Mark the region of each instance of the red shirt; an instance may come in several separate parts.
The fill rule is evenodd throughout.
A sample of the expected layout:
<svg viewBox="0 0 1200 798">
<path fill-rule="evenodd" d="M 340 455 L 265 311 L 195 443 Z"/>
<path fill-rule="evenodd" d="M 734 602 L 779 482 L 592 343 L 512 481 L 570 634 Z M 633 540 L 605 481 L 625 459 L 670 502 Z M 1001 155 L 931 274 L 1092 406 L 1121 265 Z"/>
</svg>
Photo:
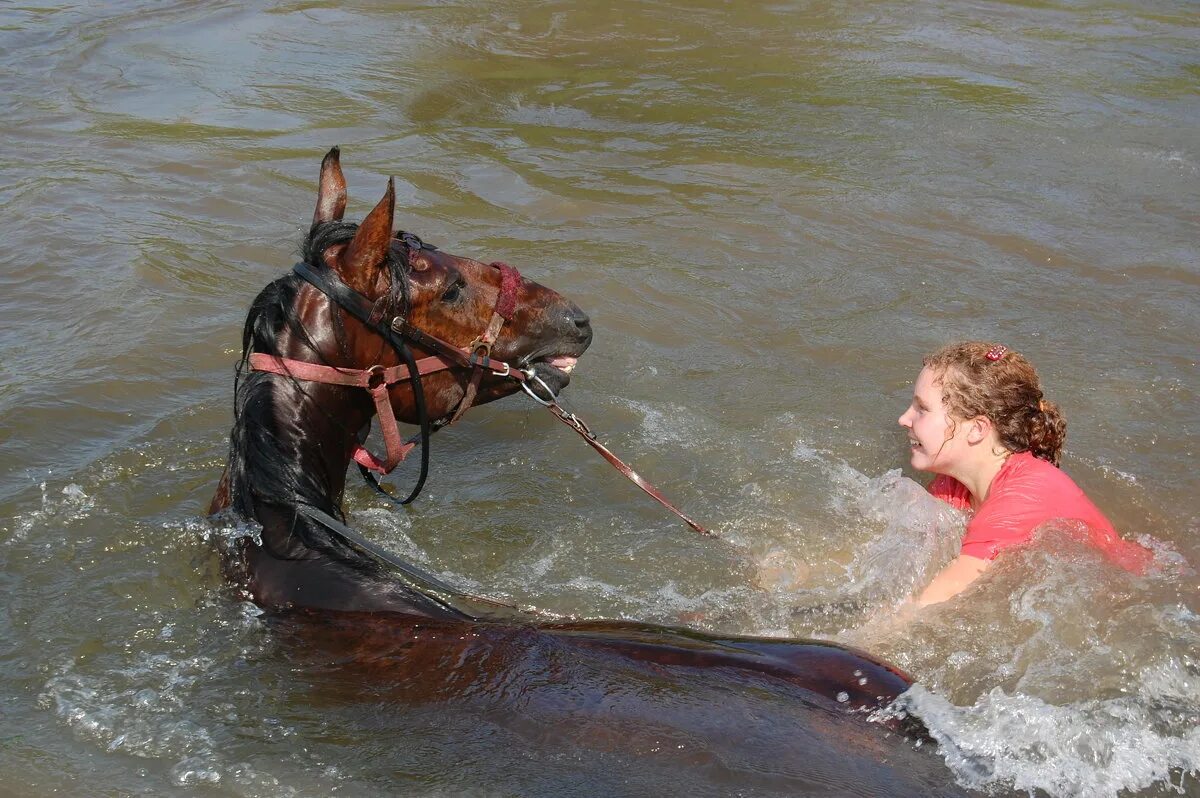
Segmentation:
<svg viewBox="0 0 1200 798">
<path fill-rule="evenodd" d="M 1063 519 L 1082 522 L 1089 529 L 1088 541 L 1099 549 L 1110 559 L 1130 571 L 1143 574 L 1152 558 L 1151 552 L 1136 544 L 1121 539 L 1109 521 L 1066 474 L 1054 465 L 1027 452 L 1010 454 L 992 482 L 986 499 L 968 522 L 960 553 L 991 561 L 1004 549 L 1028 542 L 1037 528 L 1050 520 Z M 938 475 L 929 486 L 930 493 L 957 508 L 970 512 L 970 493 L 963 484 L 948 475 Z"/>
</svg>

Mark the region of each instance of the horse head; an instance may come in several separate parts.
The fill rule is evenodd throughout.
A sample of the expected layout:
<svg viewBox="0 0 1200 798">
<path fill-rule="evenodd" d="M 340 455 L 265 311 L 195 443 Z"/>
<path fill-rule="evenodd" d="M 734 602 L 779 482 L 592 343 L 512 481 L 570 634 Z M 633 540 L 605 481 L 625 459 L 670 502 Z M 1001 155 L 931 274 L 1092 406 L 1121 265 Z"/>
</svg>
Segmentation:
<svg viewBox="0 0 1200 798">
<path fill-rule="evenodd" d="M 570 371 L 592 340 L 589 317 L 574 303 L 549 288 L 522 277 L 505 264 L 490 264 L 444 252 L 403 231 L 393 235 L 394 187 L 390 179 L 383 197 L 356 230 L 342 222 L 348 196 L 336 146 L 323 159 L 314 223 L 305 249 L 307 258 L 329 268 L 373 306 L 375 314 L 388 321 L 400 320 L 400 333 L 413 332 L 411 343 L 419 357 L 446 353 L 429 350 L 430 342 L 441 341 L 470 354 L 482 353 L 493 360 L 535 374 L 539 392 L 557 394 L 570 382 Z M 445 419 L 457 409 L 477 378 L 470 404 L 481 404 L 514 393 L 521 383 L 491 370 L 458 364 L 424 377 L 424 390 L 430 416 Z M 344 318 L 344 340 L 335 345 L 327 339 L 318 352 L 330 362 L 349 369 L 399 365 L 398 355 L 380 336 L 357 319 Z M 391 385 L 392 404 L 396 417 L 411 424 L 417 421 L 412 386 L 405 380 Z M 319 329 L 332 310 L 318 293 L 308 289 L 302 319 L 308 329 Z"/>
</svg>

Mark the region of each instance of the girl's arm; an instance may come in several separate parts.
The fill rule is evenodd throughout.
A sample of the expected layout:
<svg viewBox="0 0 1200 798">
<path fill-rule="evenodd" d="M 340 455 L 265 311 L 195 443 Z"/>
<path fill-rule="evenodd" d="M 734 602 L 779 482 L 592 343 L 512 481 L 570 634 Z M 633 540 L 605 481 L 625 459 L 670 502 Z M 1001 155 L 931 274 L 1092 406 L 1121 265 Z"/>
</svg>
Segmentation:
<svg viewBox="0 0 1200 798">
<path fill-rule="evenodd" d="M 914 600 L 914 604 L 919 607 L 942 602 L 962 592 L 991 565 L 992 561 L 968 555 L 961 555 L 945 567 Z"/>
</svg>

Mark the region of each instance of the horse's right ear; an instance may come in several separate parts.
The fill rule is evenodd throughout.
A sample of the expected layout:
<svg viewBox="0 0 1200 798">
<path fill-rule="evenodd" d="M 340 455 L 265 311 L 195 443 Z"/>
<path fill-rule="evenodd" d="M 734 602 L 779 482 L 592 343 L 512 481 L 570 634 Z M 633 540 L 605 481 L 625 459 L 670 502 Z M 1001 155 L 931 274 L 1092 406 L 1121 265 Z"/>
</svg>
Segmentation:
<svg viewBox="0 0 1200 798">
<path fill-rule="evenodd" d="M 385 262 L 391 246 L 395 198 L 393 178 L 389 178 L 386 194 L 362 222 L 353 238 L 339 256 L 339 271 L 343 280 L 361 293 L 369 294 L 374 283 L 378 267 Z"/>
<path fill-rule="evenodd" d="M 313 224 L 342 219 L 347 205 L 346 183 L 340 165 L 340 149 L 335 146 L 326 155 L 322 161 L 317 204 L 313 219 Z"/>
</svg>

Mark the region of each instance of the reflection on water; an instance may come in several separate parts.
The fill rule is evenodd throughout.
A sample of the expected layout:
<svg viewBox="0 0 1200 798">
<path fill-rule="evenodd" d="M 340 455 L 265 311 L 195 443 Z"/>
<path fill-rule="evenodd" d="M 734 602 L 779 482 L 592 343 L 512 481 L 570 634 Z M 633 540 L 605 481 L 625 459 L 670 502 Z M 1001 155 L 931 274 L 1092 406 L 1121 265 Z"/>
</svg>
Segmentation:
<svg viewBox="0 0 1200 798">
<path fill-rule="evenodd" d="M 424 567 L 467 588 L 562 613 L 692 624 L 737 633 L 828 637 L 887 656 L 921 680 L 909 699 L 962 784 L 1073 795 L 1192 793 L 1200 765 L 1196 481 L 1200 167 L 1196 11 L 1190 3 L 607 3 L 178 3 L 0 7 L 0 206 L 6 218 L 0 282 L 0 690 L 0 781 L 22 795 L 58 790 L 253 795 L 635 792 L 794 794 L 810 789 L 786 761 L 776 779 L 662 754 L 634 758 L 459 709 L 362 704 L 361 687 L 295 664 L 256 615 L 222 593 L 202 513 L 224 459 L 235 353 L 245 306 L 260 286 L 289 265 L 311 212 L 318 161 L 329 144 L 342 144 L 355 218 L 395 174 L 400 224 L 453 251 L 508 261 L 573 298 L 592 315 L 598 337 L 568 391 L 572 408 L 721 540 L 690 535 L 519 398 L 483 409 L 435 441 L 433 478 L 417 507 L 392 514 L 358 486 L 347 499 L 355 524 Z M 999 339 L 1028 354 L 1071 421 L 1066 467 L 1122 531 L 1154 548 L 1157 568 L 1143 578 L 1120 572 L 1054 532 L 1002 562 L 969 594 L 903 623 L 893 608 L 954 552 L 961 522 L 894 469 L 905 460 L 896 422 L 923 352 L 959 337 Z M 753 739 L 736 756 L 788 754 L 781 741 Z"/>
</svg>

